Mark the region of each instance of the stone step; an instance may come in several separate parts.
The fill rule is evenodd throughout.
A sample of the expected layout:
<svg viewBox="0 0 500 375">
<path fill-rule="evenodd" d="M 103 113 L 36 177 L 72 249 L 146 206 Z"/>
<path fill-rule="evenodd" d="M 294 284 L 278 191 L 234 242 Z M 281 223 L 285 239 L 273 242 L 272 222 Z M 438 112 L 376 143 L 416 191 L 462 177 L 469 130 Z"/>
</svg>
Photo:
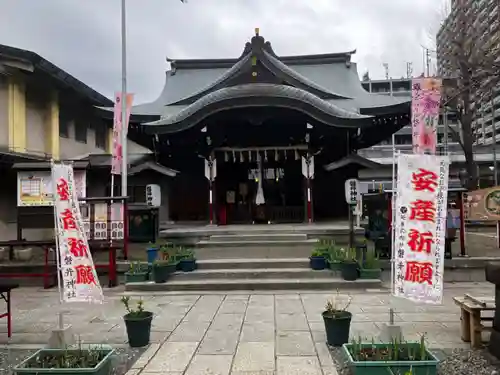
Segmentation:
<svg viewBox="0 0 500 375">
<path fill-rule="evenodd" d="M 289 268 L 299 269 L 297 268 L 308 269 L 310 267 L 308 258 L 303 257 L 303 258 L 261 258 L 237 259 L 217 259 L 197 260 L 198 270 L 222 270 L 229 269 L 233 270 L 238 269 L 261 269 L 270 268 L 274 269 Z"/>
<path fill-rule="evenodd" d="M 267 268 L 263 269 L 227 269 L 197 270 L 190 272 L 177 272 L 171 276 L 171 281 L 189 281 L 202 280 L 223 279 L 227 280 L 238 279 L 250 280 L 267 279 L 321 279 L 334 278 L 336 274 L 330 270 L 315 271 L 307 268 Z"/>
<path fill-rule="evenodd" d="M 348 281 L 338 278 L 320 278 L 316 279 L 259 279 L 255 280 L 243 279 L 220 279 L 202 280 L 180 281 L 170 280 L 163 284 L 157 284 L 153 282 L 127 283 L 125 286 L 125 291 L 142 292 L 169 291 L 226 291 L 243 290 L 247 291 L 256 290 L 323 290 L 334 291 L 337 289 L 362 289 L 381 288 L 382 284 L 381 280 L 373 280 L 359 279 L 355 281 Z"/>
<path fill-rule="evenodd" d="M 226 240 L 227 241 L 204 240 L 198 242 L 196 247 L 206 248 L 235 247 L 281 247 L 286 246 L 290 247 L 313 246 L 318 242 L 316 239 L 296 240 L 258 240 L 260 239 L 252 240 L 240 240 L 236 238 L 232 241 Z"/>
<path fill-rule="evenodd" d="M 249 242 L 251 243 L 257 241 L 261 242 L 278 241 L 306 241 L 308 238 L 307 234 L 301 233 L 270 233 L 258 234 L 243 232 L 245 233 L 231 234 L 215 235 L 211 235 L 208 241 L 217 243 L 224 242 L 230 242 L 234 243 L 243 242 Z"/>
<path fill-rule="evenodd" d="M 244 246 L 234 246 L 206 247 L 198 247 L 194 249 L 197 259 L 202 260 L 221 259 L 225 260 L 238 258 L 243 259 L 257 259 L 261 258 L 268 259 L 309 258 L 314 247 L 314 244 L 309 244 L 297 246 L 287 245 L 280 245 Z"/>
</svg>

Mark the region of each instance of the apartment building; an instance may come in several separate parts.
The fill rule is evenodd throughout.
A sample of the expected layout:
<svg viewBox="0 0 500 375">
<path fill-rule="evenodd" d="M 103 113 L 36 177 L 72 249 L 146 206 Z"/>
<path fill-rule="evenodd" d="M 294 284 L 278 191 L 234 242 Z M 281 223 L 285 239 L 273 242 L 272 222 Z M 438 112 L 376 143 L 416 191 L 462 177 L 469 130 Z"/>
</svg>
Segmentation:
<svg viewBox="0 0 500 375">
<path fill-rule="evenodd" d="M 454 49 L 459 48 L 452 42 L 465 38 L 466 49 L 472 45 L 478 58 L 484 55 L 486 51 L 499 51 L 500 43 L 500 4 L 498 0 L 454 0 L 451 4 L 451 10 L 444 21 L 436 37 L 438 65 L 438 74 L 443 77 L 452 78 L 459 76 L 456 63 L 452 60 Z M 477 145 L 489 145 L 498 143 L 500 139 L 500 87 L 492 87 L 491 93 L 481 94 L 476 90 L 472 91 L 471 101 L 474 111 L 473 129 Z"/>
<path fill-rule="evenodd" d="M 395 136 L 385 140 L 379 144 L 366 149 L 358 150 L 358 155 L 372 162 L 371 167 L 359 171 L 360 180 L 373 181 L 373 186 L 382 186 L 386 189 L 391 186 L 392 172 L 392 165 L 394 161 L 394 151 L 399 151 L 403 153 L 409 153 L 412 149 L 412 137 L 411 126 L 406 126 L 393 135 Z M 450 169 L 450 187 L 459 188 L 458 171 L 464 168 L 465 158 L 460 145 L 452 140 L 450 127 L 459 133 L 459 130 L 456 113 L 447 111 L 446 118 L 444 112 L 440 118 L 438 128 L 438 136 L 437 153 L 449 155 L 452 162 Z M 403 97 L 411 97 L 411 79 L 405 78 L 387 80 L 368 80 L 361 83 L 368 92 Z M 484 144 L 478 141 L 475 150 L 475 159 L 478 163 L 481 180 L 486 186 L 491 184 L 493 180 L 492 168 L 494 158 L 492 145 Z M 500 145 L 496 145 L 497 153 L 500 158 Z"/>
<path fill-rule="evenodd" d="M 0 240 L 15 239 L 17 230 L 17 171 L 12 168 L 14 164 L 34 162 L 38 165 L 49 165 L 49 160 L 75 160 L 87 164 L 87 196 L 106 196 L 110 189 L 110 168 L 112 145 L 112 113 L 102 111 L 100 107 L 113 107 L 113 102 L 74 77 L 37 54 L 26 50 L 0 45 L 0 173 L 2 180 L 0 187 Z M 130 165 L 129 174 L 129 193 L 132 203 L 145 203 L 145 185 L 151 183 L 162 184 L 162 194 L 167 192 L 166 181 L 177 173 L 154 162 L 154 153 L 150 150 L 130 140 L 128 140 L 128 153 Z M 29 230 L 26 239 L 43 239 L 43 233 Z M 168 203 L 165 195 L 165 204 L 160 213 L 167 219 L 168 215 Z M 119 194 L 119 178 L 114 191 Z"/>
</svg>

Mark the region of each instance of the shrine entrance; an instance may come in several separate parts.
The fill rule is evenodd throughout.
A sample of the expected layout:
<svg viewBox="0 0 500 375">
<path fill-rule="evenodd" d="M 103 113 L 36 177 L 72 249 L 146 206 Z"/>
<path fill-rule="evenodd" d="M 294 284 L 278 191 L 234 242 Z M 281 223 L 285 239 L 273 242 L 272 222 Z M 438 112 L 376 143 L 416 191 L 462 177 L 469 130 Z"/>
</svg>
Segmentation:
<svg viewBox="0 0 500 375">
<path fill-rule="evenodd" d="M 304 177 L 301 170 L 301 160 L 292 153 L 289 158 L 286 152 L 281 151 L 281 155 L 277 156 L 269 153 L 254 152 L 251 157 L 249 152 L 232 155 L 231 151 L 226 157 L 217 157 L 217 177 L 215 181 L 215 203 L 220 224 L 246 224 L 253 223 L 257 224 L 272 223 L 300 223 L 306 221 L 305 210 L 305 190 Z"/>
</svg>

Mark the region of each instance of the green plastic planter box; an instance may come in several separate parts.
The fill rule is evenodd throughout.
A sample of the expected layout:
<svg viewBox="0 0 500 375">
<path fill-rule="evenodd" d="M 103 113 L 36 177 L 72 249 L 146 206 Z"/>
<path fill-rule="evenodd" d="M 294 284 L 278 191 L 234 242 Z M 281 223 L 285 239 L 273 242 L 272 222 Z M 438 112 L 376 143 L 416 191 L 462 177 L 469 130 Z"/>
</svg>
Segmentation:
<svg viewBox="0 0 500 375">
<path fill-rule="evenodd" d="M 380 279 L 381 277 L 381 269 L 363 269 L 363 267 L 360 271 L 360 279 Z"/>
<path fill-rule="evenodd" d="M 127 272 L 125 274 L 125 279 L 126 283 L 139 282 L 143 282 L 148 281 L 149 272 L 145 271 L 143 272 L 137 272 L 133 273 Z"/>
<path fill-rule="evenodd" d="M 340 271 L 340 265 L 341 263 L 337 261 L 329 261 L 329 268 L 333 271 Z"/>
<path fill-rule="evenodd" d="M 31 367 L 29 368 L 25 367 L 28 362 L 33 360 L 38 356 L 46 354 L 54 354 L 64 352 L 76 352 L 80 349 L 72 349 L 68 350 L 60 349 L 41 349 L 26 359 L 20 364 L 13 369 L 14 374 L 31 375 L 56 374 L 59 375 L 110 375 L 112 368 L 112 361 L 114 350 L 115 349 L 109 348 L 101 349 L 92 349 L 95 351 L 101 351 L 106 356 L 93 368 L 37 368 Z"/>
<path fill-rule="evenodd" d="M 352 344 L 344 344 L 343 347 L 344 354 L 348 360 L 348 364 L 352 371 L 353 375 L 404 375 L 412 368 L 412 375 L 437 375 L 437 366 L 439 361 L 426 347 L 426 353 L 429 360 L 423 361 L 355 361 L 350 353 L 350 349 L 352 349 Z M 384 348 L 388 346 L 387 344 L 360 344 L 360 348 L 370 348 L 374 346 L 380 348 Z M 403 343 L 399 346 L 407 345 L 415 348 L 415 350 L 420 347 L 418 343 Z"/>
</svg>

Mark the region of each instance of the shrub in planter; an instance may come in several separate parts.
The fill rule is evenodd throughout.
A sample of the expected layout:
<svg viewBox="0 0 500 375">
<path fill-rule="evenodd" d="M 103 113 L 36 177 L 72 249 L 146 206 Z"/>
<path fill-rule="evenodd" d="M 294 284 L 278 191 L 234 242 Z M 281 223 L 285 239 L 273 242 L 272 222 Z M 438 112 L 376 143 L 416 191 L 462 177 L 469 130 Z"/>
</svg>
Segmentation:
<svg viewBox="0 0 500 375">
<path fill-rule="evenodd" d="M 336 297 L 332 300 L 327 302 L 325 310 L 322 314 L 324 322 L 328 345 L 333 346 L 341 346 L 349 341 L 350 324 L 353 315 L 347 310 L 351 302 L 352 298 L 347 295 L 347 302 L 341 305 L 340 301 L 341 297 L 338 291 Z"/>
<path fill-rule="evenodd" d="M 380 279 L 381 275 L 380 261 L 374 250 L 369 250 L 371 251 L 367 251 L 363 265 L 360 271 L 360 279 Z"/>
<path fill-rule="evenodd" d="M 359 278 L 360 274 L 360 269 L 358 261 L 356 255 L 356 249 L 347 249 L 345 253 L 345 257 L 341 263 L 341 274 L 343 279 L 347 281 L 354 281 Z"/>
<path fill-rule="evenodd" d="M 142 347 L 148 345 L 150 341 L 151 324 L 153 317 L 153 313 L 144 310 L 144 305 L 142 300 L 137 301 L 136 309 L 130 307 L 130 297 L 126 296 L 122 296 L 121 301 L 125 307 L 127 313 L 124 317 L 127 333 L 129 345 L 132 347 Z"/>
<path fill-rule="evenodd" d="M 89 374 L 98 375 L 107 375 L 111 373 L 112 367 L 112 357 L 115 349 L 103 346 L 101 347 L 78 348 L 72 349 L 41 349 L 23 361 L 13 369 L 13 374 L 34 375 L 52 374 L 65 375 L 71 375 L 78 374 L 85 375 Z"/>
<path fill-rule="evenodd" d="M 195 270 L 196 268 L 196 259 L 194 255 L 194 251 L 190 249 L 185 249 L 181 255 L 181 258 L 179 263 L 180 265 L 180 269 L 184 272 L 190 272 Z"/>
<path fill-rule="evenodd" d="M 325 269 L 326 265 L 326 262 L 324 254 L 321 250 L 314 250 L 311 255 L 310 260 L 310 267 L 314 270 L 321 270 Z"/>
<path fill-rule="evenodd" d="M 341 263 L 342 261 L 345 257 L 345 250 L 334 245 L 329 249 L 329 268 L 334 271 L 339 271 L 341 268 Z"/>
<path fill-rule="evenodd" d="M 125 277 L 126 283 L 135 282 L 143 282 L 148 280 L 148 270 L 147 266 L 142 265 L 141 262 L 132 262 L 130 265 L 129 270 L 125 273 Z"/>
<path fill-rule="evenodd" d="M 437 367 L 439 360 L 426 348 L 424 336 L 422 336 L 420 342 L 409 343 L 398 340 L 394 340 L 389 343 L 373 343 L 362 343 L 361 340 L 354 341 L 350 344 L 343 344 L 343 350 L 348 361 L 348 365 L 356 375 L 383 375 L 392 374 L 433 375 L 437 375 Z"/>
<path fill-rule="evenodd" d="M 153 274 L 153 279 L 155 283 L 164 283 L 167 281 L 171 274 L 175 272 L 177 264 L 175 255 L 176 251 L 175 249 L 162 248 L 161 255 L 161 259 L 157 259 L 153 264 L 152 268 Z"/>
</svg>

